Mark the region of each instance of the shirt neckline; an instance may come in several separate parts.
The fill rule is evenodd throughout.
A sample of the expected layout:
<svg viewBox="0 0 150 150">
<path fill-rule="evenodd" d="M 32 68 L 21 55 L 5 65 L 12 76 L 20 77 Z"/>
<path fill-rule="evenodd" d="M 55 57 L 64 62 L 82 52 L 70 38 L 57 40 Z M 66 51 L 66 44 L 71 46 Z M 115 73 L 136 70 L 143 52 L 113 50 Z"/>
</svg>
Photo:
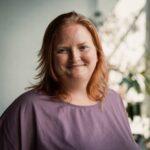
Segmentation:
<svg viewBox="0 0 150 150">
<path fill-rule="evenodd" d="M 66 102 L 59 102 L 62 104 L 69 107 L 76 108 L 80 108 L 84 109 L 93 108 L 101 105 L 101 102 L 99 100 L 96 104 L 86 105 L 78 105 Z"/>
</svg>

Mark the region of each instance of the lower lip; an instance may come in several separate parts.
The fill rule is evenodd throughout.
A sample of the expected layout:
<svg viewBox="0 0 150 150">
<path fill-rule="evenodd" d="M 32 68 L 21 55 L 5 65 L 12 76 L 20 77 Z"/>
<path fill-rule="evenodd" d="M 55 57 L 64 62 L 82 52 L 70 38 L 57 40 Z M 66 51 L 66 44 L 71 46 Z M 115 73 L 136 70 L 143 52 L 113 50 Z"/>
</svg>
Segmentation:
<svg viewBox="0 0 150 150">
<path fill-rule="evenodd" d="M 86 65 L 76 65 L 72 66 L 67 67 L 69 68 L 73 68 L 85 66 Z"/>
</svg>

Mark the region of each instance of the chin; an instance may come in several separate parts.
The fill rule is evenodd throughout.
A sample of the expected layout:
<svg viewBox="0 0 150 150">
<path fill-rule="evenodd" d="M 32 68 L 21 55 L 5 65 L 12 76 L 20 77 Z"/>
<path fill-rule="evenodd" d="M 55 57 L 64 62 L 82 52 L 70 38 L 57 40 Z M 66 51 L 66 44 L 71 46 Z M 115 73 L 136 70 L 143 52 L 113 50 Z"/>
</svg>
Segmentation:
<svg viewBox="0 0 150 150">
<path fill-rule="evenodd" d="M 84 80 L 88 80 L 89 76 L 88 78 L 87 74 L 77 74 L 75 75 L 74 75 L 69 76 L 73 79 Z"/>
</svg>

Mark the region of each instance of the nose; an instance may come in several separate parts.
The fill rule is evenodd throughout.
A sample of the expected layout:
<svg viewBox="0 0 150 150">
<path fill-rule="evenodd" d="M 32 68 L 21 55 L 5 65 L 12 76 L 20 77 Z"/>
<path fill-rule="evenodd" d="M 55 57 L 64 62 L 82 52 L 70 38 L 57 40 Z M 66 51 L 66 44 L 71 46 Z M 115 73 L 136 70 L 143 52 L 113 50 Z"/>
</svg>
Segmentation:
<svg viewBox="0 0 150 150">
<path fill-rule="evenodd" d="M 80 60 L 80 52 L 77 48 L 73 48 L 70 53 L 70 60 L 73 62 L 78 62 L 76 61 Z"/>
</svg>

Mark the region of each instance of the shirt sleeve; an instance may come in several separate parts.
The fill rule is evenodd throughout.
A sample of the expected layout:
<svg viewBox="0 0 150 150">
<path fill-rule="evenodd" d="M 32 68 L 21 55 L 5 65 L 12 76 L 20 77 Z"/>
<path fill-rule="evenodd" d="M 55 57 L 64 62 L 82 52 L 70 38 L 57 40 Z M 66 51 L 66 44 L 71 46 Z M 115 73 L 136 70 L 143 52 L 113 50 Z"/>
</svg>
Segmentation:
<svg viewBox="0 0 150 150">
<path fill-rule="evenodd" d="M 34 120 L 35 120 L 34 116 L 34 112 L 32 104 L 27 100 L 25 96 L 20 96 L 19 98 L 14 101 L 15 102 L 11 104 L 1 117 L 0 120 L 0 149 L 3 150 L 33 150 L 34 148 L 34 137 L 35 125 Z"/>
<path fill-rule="evenodd" d="M 137 143 L 135 141 L 132 134 L 128 119 L 128 114 L 124 106 L 123 101 L 120 95 L 118 94 L 115 95 L 119 98 L 115 98 L 118 100 L 118 107 L 120 114 L 120 115 L 122 119 L 121 118 L 122 122 L 122 126 L 125 126 L 124 130 L 125 128 L 124 134 L 126 134 L 127 135 L 130 140 L 131 138 L 132 143 L 136 145 L 134 146 L 138 147 L 136 148 L 139 149 L 139 147 Z"/>
</svg>

